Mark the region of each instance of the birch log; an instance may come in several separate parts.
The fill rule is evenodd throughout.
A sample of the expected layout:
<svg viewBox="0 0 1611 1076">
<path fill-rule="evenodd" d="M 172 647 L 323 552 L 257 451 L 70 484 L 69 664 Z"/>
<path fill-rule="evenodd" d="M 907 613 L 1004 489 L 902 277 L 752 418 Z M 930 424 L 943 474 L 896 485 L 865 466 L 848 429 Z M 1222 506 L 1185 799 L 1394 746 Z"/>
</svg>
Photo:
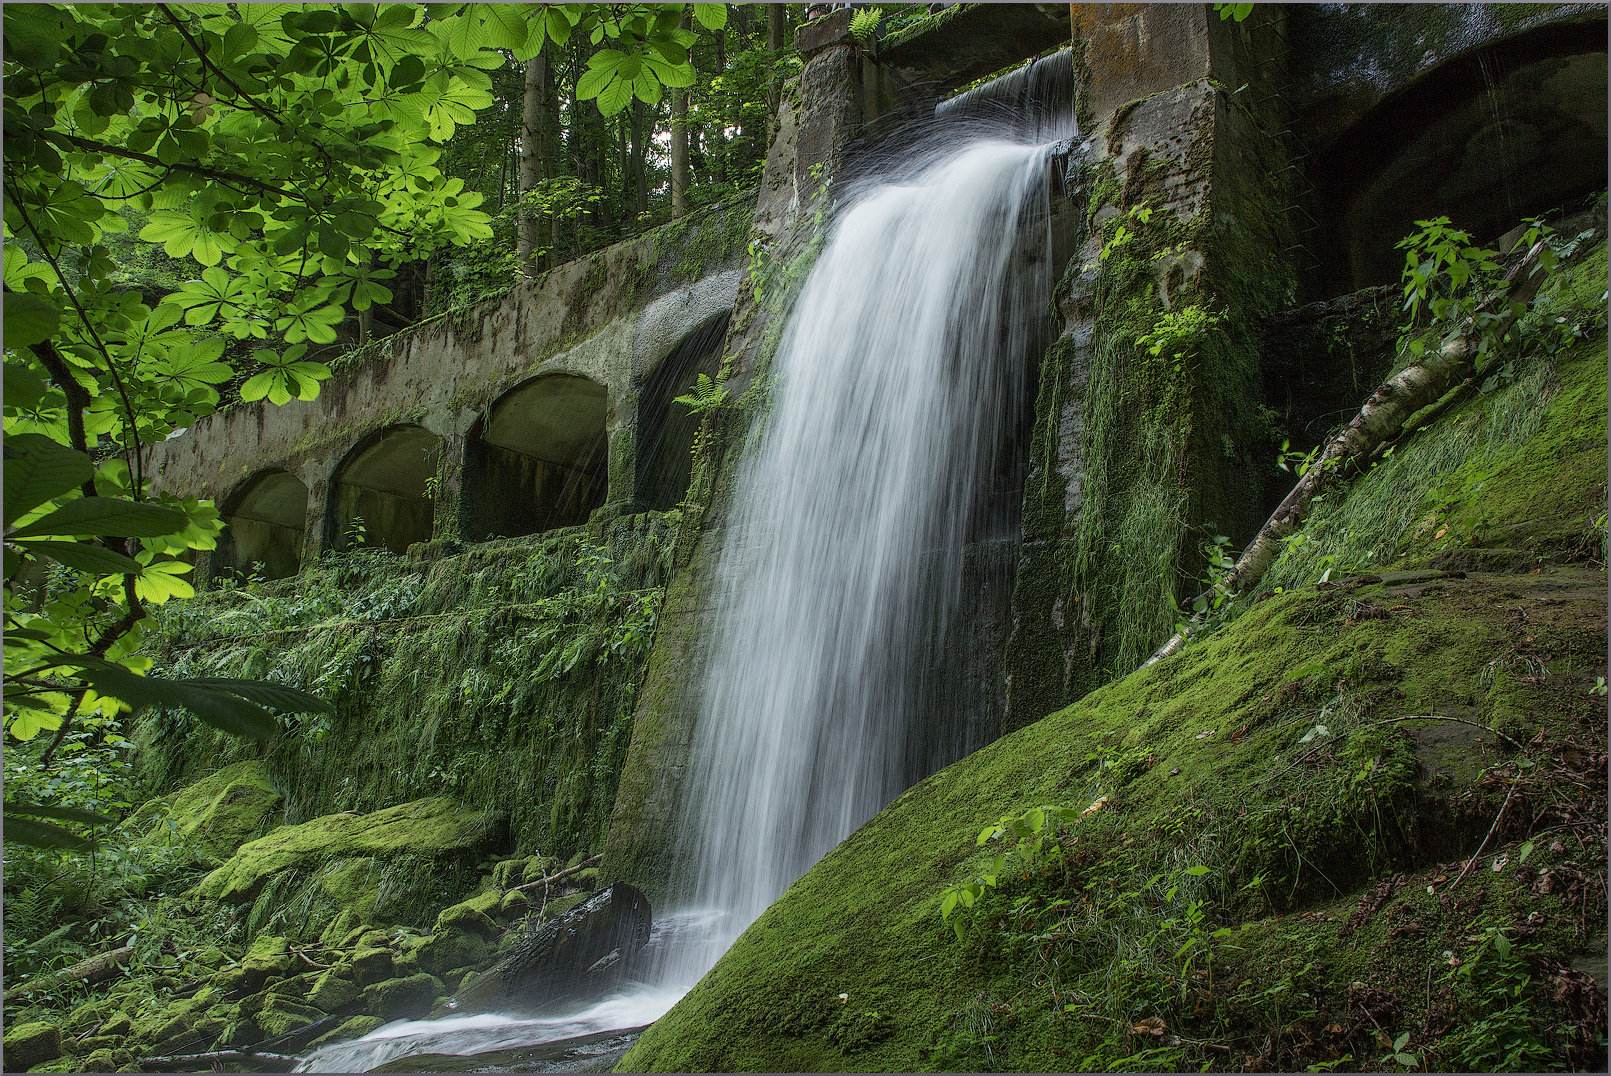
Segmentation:
<svg viewBox="0 0 1611 1076">
<path fill-rule="evenodd" d="M 1364 458 L 1401 431 L 1405 422 L 1474 372 L 1478 349 L 1473 318 L 1444 340 L 1440 347 L 1377 388 L 1351 423 L 1327 442 L 1318 458 L 1279 505 L 1230 570 L 1202 598 L 1241 593 L 1257 585 L 1279 554 L 1284 540 L 1299 530 L 1314 496 L 1348 464 Z M 1490 323 L 1498 335 L 1509 329 L 1519 308 L 1530 301 L 1547 275 L 1537 264 L 1544 245 L 1541 240 L 1509 274 L 1509 286 L 1484 305 L 1487 310 L 1496 302 L 1504 303 L 1497 322 Z M 1187 637 L 1178 631 L 1142 665 L 1148 666 L 1181 650 Z"/>
</svg>

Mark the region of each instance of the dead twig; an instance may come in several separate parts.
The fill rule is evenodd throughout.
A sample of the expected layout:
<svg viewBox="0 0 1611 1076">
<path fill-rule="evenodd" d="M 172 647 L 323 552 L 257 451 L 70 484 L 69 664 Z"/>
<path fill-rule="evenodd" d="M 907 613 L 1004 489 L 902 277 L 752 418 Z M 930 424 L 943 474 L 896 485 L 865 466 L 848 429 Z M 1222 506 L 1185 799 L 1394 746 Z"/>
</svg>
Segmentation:
<svg viewBox="0 0 1611 1076">
<path fill-rule="evenodd" d="M 1483 841 L 1457 877 L 1447 888 L 1445 892 L 1452 891 L 1466 875 L 1481 856 L 1504 816 L 1513 796 L 1520 778 L 1519 772 L 1511 781 L 1510 787 L 1498 813 Z"/>
</svg>

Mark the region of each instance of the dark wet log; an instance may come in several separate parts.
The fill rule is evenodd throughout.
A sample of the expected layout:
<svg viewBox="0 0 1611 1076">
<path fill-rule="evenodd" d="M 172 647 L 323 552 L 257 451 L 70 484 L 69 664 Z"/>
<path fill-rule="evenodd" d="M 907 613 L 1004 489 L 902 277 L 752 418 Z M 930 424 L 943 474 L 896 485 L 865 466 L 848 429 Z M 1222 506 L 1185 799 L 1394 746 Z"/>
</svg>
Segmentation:
<svg viewBox="0 0 1611 1076">
<path fill-rule="evenodd" d="M 150 1072 L 215 1071 L 214 1066 L 221 1064 L 232 1064 L 250 1066 L 254 1071 L 275 1072 L 289 1072 L 301 1059 L 291 1055 L 235 1050 L 223 1050 L 204 1053 L 155 1057 L 148 1057 L 141 1060 L 141 1070 Z"/>
<path fill-rule="evenodd" d="M 467 983 L 448 1004 L 445 1011 L 536 1010 L 558 1000 L 574 1001 L 601 995 L 618 985 L 633 956 L 646 944 L 650 936 L 651 908 L 641 891 L 619 881 L 603 889 L 577 907 L 536 927 L 508 956 Z"/>
</svg>

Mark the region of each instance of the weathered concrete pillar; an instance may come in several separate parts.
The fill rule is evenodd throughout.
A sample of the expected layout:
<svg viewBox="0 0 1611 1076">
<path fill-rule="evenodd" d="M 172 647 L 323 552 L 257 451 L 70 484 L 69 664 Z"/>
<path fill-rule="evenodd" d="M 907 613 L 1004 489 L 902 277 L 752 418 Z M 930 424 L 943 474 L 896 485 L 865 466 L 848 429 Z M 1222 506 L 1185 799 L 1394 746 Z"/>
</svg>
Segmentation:
<svg viewBox="0 0 1611 1076">
<path fill-rule="evenodd" d="M 1087 239 L 1067 267 L 1057 297 L 1065 328 L 1043 363 L 1024 516 L 1024 546 L 1014 603 L 1015 625 L 1007 656 L 1009 729 L 1033 721 L 1138 665 L 1174 628 L 1177 600 L 1195 590 L 1207 566 L 1198 545 L 1216 533 L 1241 544 L 1258 528 L 1276 447 L 1261 412 L 1258 321 L 1292 300 L 1292 273 L 1281 252 L 1291 245 L 1280 93 L 1285 60 L 1279 5 L 1260 5 L 1244 24 L 1221 20 L 1209 5 L 1100 4 L 1074 6 L 1078 112 L 1089 155 L 1084 187 Z"/>
</svg>

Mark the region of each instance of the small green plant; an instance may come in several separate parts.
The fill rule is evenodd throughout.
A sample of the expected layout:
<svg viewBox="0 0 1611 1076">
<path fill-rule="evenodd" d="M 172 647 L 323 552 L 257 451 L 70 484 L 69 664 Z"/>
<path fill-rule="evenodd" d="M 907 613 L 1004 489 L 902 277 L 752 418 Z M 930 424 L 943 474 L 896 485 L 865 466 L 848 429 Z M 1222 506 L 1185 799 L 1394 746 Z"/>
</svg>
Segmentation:
<svg viewBox="0 0 1611 1076">
<path fill-rule="evenodd" d="M 691 392 L 674 398 L 674 402 L 683 404 L 689 408 L 691 415 L 702 415 L 715 411 L 726 403 L 728 395 L 724 379 L 720 378 L 714 381 L 706 374 L 701 373 L 697 377 Z"/>
<path fill-rule="evenodd" d="M 1047 805 L 1004 817 L 995 824 L 982 829 L 975 842 L 981 848 L 990 842 L 1010 837 L 1016 842 L 1011 854 L 1019 858 L 1023 871 L 1032 871 L 1044 866 L 1048 857 L 1061 849 L 1053 835 L 1046 832 L 1048 823 L 1067 825 L 1077 820 L 1081 813 L 1073 808 Z M 969 881 L 950 886 L 942 893 L 940 911 L 942 920 L 950 922 L 959 940 L 965 936 L 965 926 L 960 915 L 953 921 L 952 917 L 958 909 L 971 910 L 987 891 L 996 888 L 1007 867 L 1008 852 L 999 851 L 993 855 L 988 868 Z"/>
<path fill-rule="evenodd" d="M 1545 1037 L 1551 1021 L 1546 1006 L 1535 1007 L 1533 981 L 1524 952 L 1497 927 L 1487 927 L 1463 957 L 1449 950 L 1444 954 L 1451 966 L 1444 979 L 1456 988 L 1457 1001 L 1466 1018 L 1452 1035 L 1439 1044 L 1439 1053 L 1467 1071 L 1542 1071 L 1556 1055 Z"/>
<path fill-rule="evenodd" d="M 427 477 L 424 486 L 423 498 L 427 501 L 434 503 L 440 486 L 440 477 L 434 474 Z"/>
<path fill-rule="evenodd" d="M 1392 1040 L 1386 1054 L 1378 1060 L 1378 1065 L 1387 1066 L 1395 1063 L 1403 1066 L 1408 1070 L 1412 1070 L 1419 1065 L 1419 1059 L 1416 1055 L 1406 1052 L 1405 1049 L 1411 1036 L 1411 1032 L 1403 1032 Z M 1385 1034 L 1379 1033 L 1382 1040 L 1387 1041 Z"/>
<path fill-rule="evenodd" d="M 851 36 L 861 43 L 866 44 L 874 36 L 883 17 L 882 8 L 874 7 L 859 10 L 853 15 L 848 29 Z"/>
<path fill-rule="evenodd" d="M 1253 3 L 1215 3 L 1213 7 L 1222 21 L 1233 20 L 1238 23 L 1245 21 L 1252 12 L 1255 6 Z"/>
<path fill-rule="evenodd" d="M 344 530 L 342 535 L 344 545 L 348 548 L 358 548 L 364 546 L 368 539 L 368 528 L 362 516 L 355 515 Z"/>
<path fill-rule="evenodd" d="M 1217 314 L 1200 305 L 1192 304 L 1169 311 L 1145 334 L 1137 340 L 1137 347 L 1149 355 L 1169 362 L 1174 373 L 1183 374 L 1190 355 L 1195 352 L 1210 331 L 1222 321 L 1222 315 Z"/>
<path fill-rule="evenodd" d="M 1405 251 L 1402 309 L 1408 316 L 1398 343 L 1399 356 L 1417 361 L 1449 331 L 1470 317 L 1476 331 L 1478 355 L 1486 357 L 1495 353 L 1508 332 L 1506 314 L 1522 315 L 1526 304 L 1511 312 L 1503 308 L 1483 308 L 1483 304 L 1504 282 L 1505 267 L 1498 252 L 1475 246 L 1469 233 L 1452 227 L 1448 217 L 1415 222 L 1419 230 L 1397 243 L 1397 248 Z M 1525 252 L 1547 236 L 1547 227 L 1534 219 L 1512 249 Z M 1539 252 L 1538 270 L 1549 272 L 1559 259 L 1547 242 Z"/>
<path fill-rule="evenodd" d="M 1136 230 L 1129 225 L 1135 223 L 1144 224 L 1149 223 L 1154 210 L 1145 201 L 1130 209 L 1125 219 L 1117 225 L 1113 236 L 1105 243 L 1098 260 L 1106 261 L 1113 252 L 1131 243 L 1136 238 Z"/>
</svg>

